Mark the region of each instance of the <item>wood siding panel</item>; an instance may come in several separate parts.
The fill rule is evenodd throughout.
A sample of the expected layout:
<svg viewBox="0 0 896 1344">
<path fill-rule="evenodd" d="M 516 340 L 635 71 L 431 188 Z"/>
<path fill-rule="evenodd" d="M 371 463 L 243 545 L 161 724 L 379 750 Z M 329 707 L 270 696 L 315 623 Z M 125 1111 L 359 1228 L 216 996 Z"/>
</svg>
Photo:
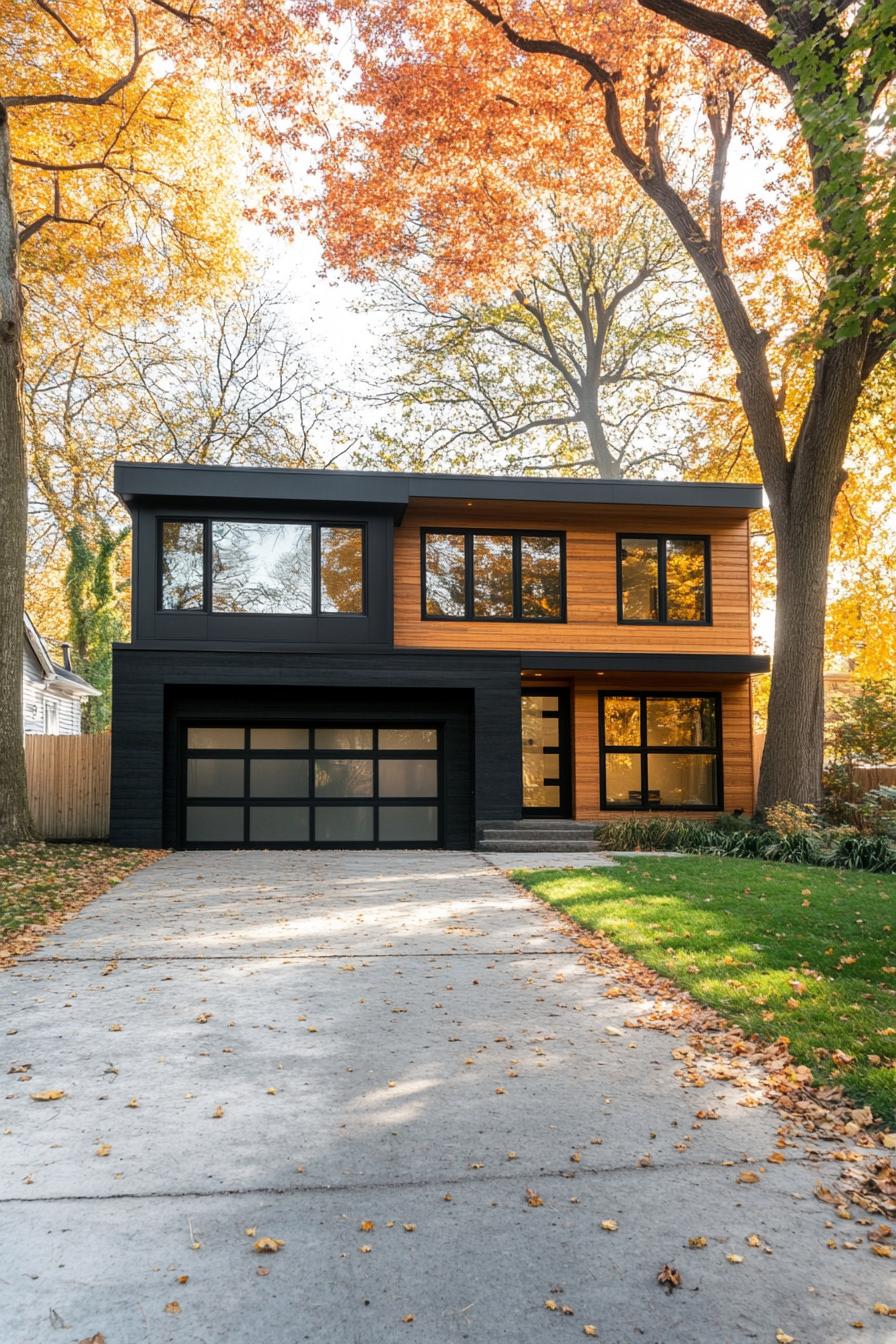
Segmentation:
<svg viewBox="0 0 896 1344">
<path fill-rule="evenodd" d="M 45 839 L 62 840 L 104 839 L 109 833 L 111 738 L 109 734 L 85 735 L 34 735 L 25 737 L 25 759 L 30 810 L 38 833 Z"/>
<path fill-rule="evenodd" d="M 752 652 L 749 575 L 749 521 L 745 515 L 733 519 L 720 510 L 658 510 L 647 513 L 629 508 L 604 509 L 590 508 L 477 507 L 459 510 L 414 505 L 395 532 L 395 646 L 453 649 L 630 652 L 636 651 L 747 654 Z M 565 623 L 432 621 L 421 619 L 421 529 L 428 527 L 521 528 L 528 527 L 566 532 L 567 618 Z M 703 535 L 710 537 L 713 622 L 708 626 L 620 625 L 617 621 L 616 539 L 619 532 Z"/>
<path fill-rule="evenodd" d="M 658 691 L 686 693 L 712 690 L 721 694 L 723 802 L 726 813 L 741 807 L 748 814 L 754 810 L 754 795 L 751 686 L 749 678 L 728 681 L 702 676 L 663 678 L 646 674 L 631 674 L 627 676 L 576 676 L 572 689 L 573 719 L 572 733 L 573 749 L 574 814 L 577 819 L 592 820 L 630 815 L 619 811 L 601 812 L 599 802 L 598 691 L 618 690 L 633 692 Z M 654 815 L 638 811 L 632 815 Z"/>
</svg>

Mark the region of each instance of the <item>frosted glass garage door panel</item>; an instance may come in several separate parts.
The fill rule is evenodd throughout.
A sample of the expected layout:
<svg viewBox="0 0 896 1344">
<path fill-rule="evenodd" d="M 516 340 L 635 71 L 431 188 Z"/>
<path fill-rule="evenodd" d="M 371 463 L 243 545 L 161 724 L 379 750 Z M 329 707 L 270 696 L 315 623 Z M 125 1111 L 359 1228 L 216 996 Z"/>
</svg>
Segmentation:
<svg viewBox="0 0 896 1344">
<path fill-rule="evenodd" d="M 250 793 L 253 798 L 298 798 L 307 796 L 309 789 L 309 764 L 307 760 L 291 758 L 262 758 L 250 760 Z"/>
<path fill-rule="evenodd" d="M 190 727 L 187 731 L 187 745 L 189 750 L 242 750 L 245 745 L 245 730 L 241 727 Z"/>
<path fill-rule="evenodd" d="M 187 761 L 187 795 L 192 798 L 207 797 L 242 797 L 244 792 L 244 762 L 242 758 L 194 758 Z"/>
<path fill-rule="evenodd" d="M 373 807 L 351 806 L 341 807 L 340 806 L 315 809 L 315 838 L 318 843 L 372 843 L 374 832 Z"/>
<path fill-rule="evenodd" d="M 386 758 L 379 761 L 379 793 L 381 797 L 435 797 L 438 792 L 438 762 L 434 759 L 390 759 Z"/>
<path fill-rule="evenodd" d="M 404 842 L 410 844 L 425 842 L 436 842 L 438 838 L 438 808 L 434 806 L 396 806 L 394 807 L 382 807 L 379 812 L 379 837 L 381 842 L 399 843 Z"/>
<path fill-rule="evenodd" d="M 212 806 L 188 806 L 186 810 L 186 840 L 190 843 L 230 843 L 236 846 L 244 844 L 244 815 L 242 807 Z"/>
<path fill-rule="evenodd" d="M 255 844 L 268 843 L 284 843 L 288 844 L 306 842 L 310 839 L 310 816 L 308 807 L 272 806 L 252 806 L 250 810 L 250 841 Z"/>
</svg>

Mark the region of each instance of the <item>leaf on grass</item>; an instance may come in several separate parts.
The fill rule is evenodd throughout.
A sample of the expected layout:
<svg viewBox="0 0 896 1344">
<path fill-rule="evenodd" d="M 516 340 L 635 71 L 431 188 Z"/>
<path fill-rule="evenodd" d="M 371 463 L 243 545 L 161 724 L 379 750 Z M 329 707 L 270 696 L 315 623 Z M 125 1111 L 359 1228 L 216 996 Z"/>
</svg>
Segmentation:
<svg viewBox="0 0 896 1344">
<path fill-rule="evenodd" d="M 259 1253 L 277 1253 L 286 1243 L 282 1240 L 270 1237 L 260 1237 L 254 1244 L 253 1249 Z"/>
<path fill-rule="evenodd" d="M 31 1094 L 31 1099 L 38 1102 L 42 1102 L 55 1101 L 63 1098 L 67 1095 L 64 1090 L 55 1089 Z"/>
</svg>

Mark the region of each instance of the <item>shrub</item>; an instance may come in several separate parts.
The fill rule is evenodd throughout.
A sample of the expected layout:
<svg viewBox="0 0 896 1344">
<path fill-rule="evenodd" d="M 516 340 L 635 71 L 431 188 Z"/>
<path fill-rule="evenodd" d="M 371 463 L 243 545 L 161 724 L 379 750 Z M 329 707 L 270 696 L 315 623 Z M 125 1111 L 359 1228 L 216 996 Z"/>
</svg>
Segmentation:
<svg viewBox="0 0 896 1344">
<path fill-rule="evenodd" d="M 793 829 L 784 829 L 790 824 L 786 813 L 778 818 L 779 830 L 738 819 L 719 818 L 709 822 L 664 817 L 624 818 L 598 826 L 595 833 L 597 843 L 602 850 L 629 851 L 667 851 L 710 854 L 734 858 L 753 858 L 792 864 L 838 867 L 885 873 L 896 872 L 896 846 L 883 834 L 865 834 L 853 827 L 830 828 L 801 826 L 799 817 L 791 818 L 796 823 Z M 795 809 L 810 814 L 812 809 Z"/>
<path fill-rule="evenodd" d="M 792 802 L 782 801 L 767 809 L 765 815 L 765 824 L 780 837 L 784 837 L 808 834 L 815 830 L 818 820 L 815 810 L 811 805 L 800 805 Z"/>
<path fill-rule="evenodd" d="M 854 831 L 845 831 L 837 837 L 828 859 L 831 866 L 881 873 L 896 873 L 896 849 L 884 835 L 863 835 Z"/>
</svg>

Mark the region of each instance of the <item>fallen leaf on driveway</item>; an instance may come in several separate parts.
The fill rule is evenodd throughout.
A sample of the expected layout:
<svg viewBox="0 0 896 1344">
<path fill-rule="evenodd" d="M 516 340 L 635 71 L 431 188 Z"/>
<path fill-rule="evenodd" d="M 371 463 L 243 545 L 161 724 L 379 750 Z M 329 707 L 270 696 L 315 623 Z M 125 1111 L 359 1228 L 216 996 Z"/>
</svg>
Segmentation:
<svg viewBox="0 0 896 1344">
<path fill-rule="evenodd" d="M 218 1104 L 212 1114 L 212 1118 L 223 1118 L 224 1114 L 224 1107 Z"/>
<path fill-rule="evenodd" d="M 105 1143 L 100 1145 L 96 1151 L 96 1155 L 102 1157 L 107 1157 L 111 1152 L 111 1144 Z"/>
<path fill-rule="evenodd" d="M 100 1332 L 97 1333 L 80 1341 L 79 1344 L 105 1344 L 105 1336 Z"/>
<path fill-rule="evenodd" d="M 203 1024 L 209 1021 L 213 1015 L 211 1012 L 204 1012 L 196 1016 L 195 1021 L 200 1024 Z"/>
<path fill-rule="evenodd" d="M 597 1327 L 592 1324 L 586 1324 L 583 1328 L 583 1334 L 587 1336 L 596 1338 L 598 1335 Z"/>
<path fill-rule="evenodd" d="M 729 1263 L 736 1264 L 743 1263 L 743 1257 L 734 1253 L 730 1253 L 726 1255 L 726 1259 Z"/>
<path fill-rule="evenodd" d="M 670 1295 L 675 1288 L 680 1288 L 682 1284 L 680 1273 L 673 1267 L 665 1263 L 656 1276 L 658 1284 L 666 1288 L 666 1290 Z"/>
<path fill-rule="evenodd" d="M 548 1298 L 544 1302 L 544 1306 L 547 1310 L 552 1311 L 558 1311 L 558 1306 L 557 1302 L 553 1299 Z"/>
<path fill-rule="evenodd" d="M 526 1201 L 529 1206 L 534 1207 L 541 1207 L 544 1203 L 543 1199 L 533 1188 L 527 1188 L 526 1193 Z"/>
<path fill-rule="evenodd" d="M 760 1178 L 757 1174 L 749 1171 L 745 1171 L 740 1173 L 737 1178 L 737 1183 L 742 1183 L 747 1184 L 758 1183 Z"/>
<path fill-rule="evenodd" d="M 795 1337 L 788 1335 L 782 1330 L 777 1330 L 775 1338 L 777 1344 L 795 1344 Z"/>
<path fill-rule="evenodd" d="M 874 1244 L 871 1248 L 873 1254 L 883 1258 L 893 1258 L 894 1254 L 893 1249 L 887 1245 Z"/>
<path fill-rule="evenodd" d="M 688 1239 L 688 1247 L 694 1249 L 705 1248 L 708 1244 L 707 1238 L 704 1236 L 696 1236 Z"/>
<path fill-rule="evenodd" d="M 359 1230 L 363 1232 L 369 1232 L 374 1230 L 375 1226 L 375 1222 L 369 1219 L 362 1221 L 359 1225 Z"/>
<path fill-rule="evenodd" d="M 253 1248 L 256 1252 L 263 1253 L 276 1253 L 285 1245 L 285 1241 L 270 1237 L 260 1237 L 254 1244 Z"/>
<path fill-rule="evenodd" d="M 896 1317 L 896 1307 L 891 1307 L 881 1301 L 874 1304 L 873 1310 L 875 1314 L 891 1317 Z"/>
<path fill-rule="evenodd" d="M 175 1300 L 166 1304 L 164 1308 L 164 1312 L 171 1314 L 179 1314 L 181 1310 L 179 1302 Z"/>
<path fill-rule="evenodd" d="M 606 1231 L 611 1232 L 618 1230 L 618 1224 L 616 1220 L 608 1219 L 601 1222 L 601 1228 Z"/>
<path fill-rule="evenodd" d="M 64 1098 L 66 1094 L 64 1090 L 49 1090 L 44 1092 L 36 1093 L 31 1093 L 31 1099 L 40 1102 L 55 1101 Z"/>
</svg>

